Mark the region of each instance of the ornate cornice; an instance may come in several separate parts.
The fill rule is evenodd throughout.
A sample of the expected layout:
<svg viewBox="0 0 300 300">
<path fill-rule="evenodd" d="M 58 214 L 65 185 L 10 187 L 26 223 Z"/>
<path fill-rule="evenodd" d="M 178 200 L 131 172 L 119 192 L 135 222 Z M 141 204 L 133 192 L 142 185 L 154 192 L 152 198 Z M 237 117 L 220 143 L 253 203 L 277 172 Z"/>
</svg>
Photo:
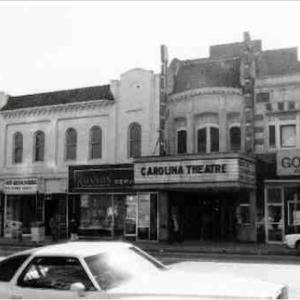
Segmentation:
<svg viewBox="0 0 300 300">
<path fill-rule="evenodd" d="M 24 108 L 12 110 L 0 111 L 5 119 L 18 118 L 36 116 L 49 115 L 58 113 L 77 112 L 85 110 L 93 110 L 100 107 L 104 107 L 109 106 L 114 104 L 115 102 L 111 100 L 102 100 L 97 100 L 72 103 L 44 106 Z"/>
<path fill-rule="evenodd" d="M 236 95 L 242 95 L 242 90 L 238 88 L 217 87 L 204 87 L 206 88 L 202 88 L 190 90 L 184 92 L 173 94 L 168 96 L 168 101 L 171 102 L 183 100 L 188 100 L 189 98 L 201 95 L 223 95 L 227 94 Z"/>
</svg>

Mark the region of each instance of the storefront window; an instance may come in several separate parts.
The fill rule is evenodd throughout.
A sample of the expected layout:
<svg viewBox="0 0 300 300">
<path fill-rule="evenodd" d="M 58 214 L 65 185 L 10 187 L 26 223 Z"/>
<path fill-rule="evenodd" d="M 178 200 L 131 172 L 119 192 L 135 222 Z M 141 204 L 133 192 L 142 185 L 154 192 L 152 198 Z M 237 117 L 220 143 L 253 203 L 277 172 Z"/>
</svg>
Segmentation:
<svg viewBox="0 0 300 300">
<path fill-rule="evenodd" d="M 112 203 L 112 197 L 109 195 L 81 195 L 80 200 L 80 230 L 96 230 L 98 235 L 110 236 L 112 233 L 112 224 L 113 226 L 112 219 L 113 212 Z"/>
<path fill-rule="evenodd" d="M 36 195 L 7 195 L 6 214 L 6 230 L 11 229 L 7 227 L 13 226 L 13 224 L 20 224 L 17 222 L 21 222 L 20 225 L 22 229 L 22 232 L 26 234 L 30 233 L 31 223 L 33 221 L 42 221 L 38 215 L 38 204 L 37 200 Z M 15 228 L 10 228 L 13 229 Z"/>
<path fill-rule="evenodd" d="M 299 225 L 300 225 L 300 200 L 299 202 L 295 201 L 288 201 L 288 225 L 292 226 Z"/>
<path fill-rule="evenodd" d="M 280 128 L 280 135 L 281 147 L 295 147 L 296 145 L 296 125 L 281 125 Z"/>
<path fill-rule="evenodd" d="M 281 189 L 279 188 L 268 188 L 267 191 L 267 199 L 268 203 L 280 203 L 282 202 L 281 197 Z"/>
<path fill-rule="evenodd" d="M 126 195 L 124 194 L 113 194 L 112 197 L 113 197 L 114 217 L 114 235 L 117 236 L 122 236 L 124 233 L 124 225 L 126 210 Z"/>
<path fill-rule="evenodd" d="M 137 199 L 138 199 L 136 195 L 127 195 L 126 198 L 126 202 L 125 229 L 125 235 L 128 236 L 136 236 L 136 232 L 137 210 Z"/>
</svg>

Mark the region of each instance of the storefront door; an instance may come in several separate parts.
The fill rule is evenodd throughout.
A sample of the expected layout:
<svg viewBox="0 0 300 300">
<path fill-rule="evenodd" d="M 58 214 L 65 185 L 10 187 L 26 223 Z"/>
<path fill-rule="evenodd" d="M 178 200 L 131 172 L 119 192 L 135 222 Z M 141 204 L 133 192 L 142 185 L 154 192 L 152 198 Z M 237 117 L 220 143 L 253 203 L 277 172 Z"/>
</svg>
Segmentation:
<svg viewBox="0 0 300 300">
<path fill-rule="evenodd" d="M 132 237 L 136 238 L 137 232 L 137 205 L 138 199 L 137 195 L 127 195 L 126 198 L 126 212 L 125 216 L 124 233 L 125 237 Z"/>
<path fill-rule="evenodd" d="M 158 211 L 158 195 L 155 193 L 148 193 L 138 193 L 138 213 L 137 240 L 158 240 L 158 217 L 157 219 Z"/>
<path fill-rule="evenodd" d="M 265 203 L 265 207 L 266 217 L 265 222 L 266 238 L 267 242 L 272 243 L 281 243 L 283 240 L 285 230 L 284 229 L 284 203 L 283 201 L 284 197 L 283 192 L 283 188 L 279 187 L 270 187 L 266 188 Z"/>
</svg>

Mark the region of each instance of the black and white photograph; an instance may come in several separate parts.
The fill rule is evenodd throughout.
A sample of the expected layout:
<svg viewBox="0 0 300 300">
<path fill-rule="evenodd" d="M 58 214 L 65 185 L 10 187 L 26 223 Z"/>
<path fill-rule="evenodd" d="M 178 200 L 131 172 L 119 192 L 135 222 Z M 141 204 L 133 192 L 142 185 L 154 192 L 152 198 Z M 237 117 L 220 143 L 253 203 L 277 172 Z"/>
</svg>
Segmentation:
<svg viewBox="0 0 300 300">
<path fill-rule="evenodd" d="M 125 299 L 140 300 L 223 299 L 300 299 L 300 1 L 82 1 L 0 1 L 0 299 Z"/>
</svg>

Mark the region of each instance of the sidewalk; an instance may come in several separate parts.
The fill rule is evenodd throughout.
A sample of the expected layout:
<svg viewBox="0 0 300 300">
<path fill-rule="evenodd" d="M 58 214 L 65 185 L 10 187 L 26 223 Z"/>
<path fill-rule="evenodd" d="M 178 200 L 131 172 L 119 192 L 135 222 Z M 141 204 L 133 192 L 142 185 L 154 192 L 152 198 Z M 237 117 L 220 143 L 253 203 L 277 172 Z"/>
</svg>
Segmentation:
<svg viewBox="0 0 300 300">
<path fill-rule="evenodd" d="M 296 250 L 287 248 L 282 244 L 269 244 L 257 243 L 235 242 L 223 242 L 201 241 L 186 241 L 181 244 L 175 244 L 171 245 L 166 242 L 134 242 L 135 245 L 154 255 L 164 255 L 195 256 L 198 254 L 204 255 L 205 254 L 218 254 L 261 255 L 290 256 L 297 256 Z M 34 243 L 28 238 L 21 241 L 10 239 L 0 238 L 0 252 L 15 252 L 20 251 L 34 247 L 53 244 L 53 240 L 49 239 L 41 243 Z M 64 242 L 67 240 L 60 240 L 59 243 Z M 81 239 L 82 242 L 85 239 Z"/>
<path fill-rule="evenodd" d="M 288 249 L 285 245 L 281 244 L 272 244 L 237 242 L 223 242 L 201 241 L 187 241 L 180 244 L 175 244 L 171 245 L 165 242 L 155 243 L 137 242 L 136 244 L 143 249 L 155 255 L 175 255 L 177 254 L 181 256 L 184 255 L 188 256 L 191 255 L 193 256 L 199 254 L 223 254 L 256 255 L 290 256 L 297 256 L 297 253 L 295 249 Z"/>
</svg>

